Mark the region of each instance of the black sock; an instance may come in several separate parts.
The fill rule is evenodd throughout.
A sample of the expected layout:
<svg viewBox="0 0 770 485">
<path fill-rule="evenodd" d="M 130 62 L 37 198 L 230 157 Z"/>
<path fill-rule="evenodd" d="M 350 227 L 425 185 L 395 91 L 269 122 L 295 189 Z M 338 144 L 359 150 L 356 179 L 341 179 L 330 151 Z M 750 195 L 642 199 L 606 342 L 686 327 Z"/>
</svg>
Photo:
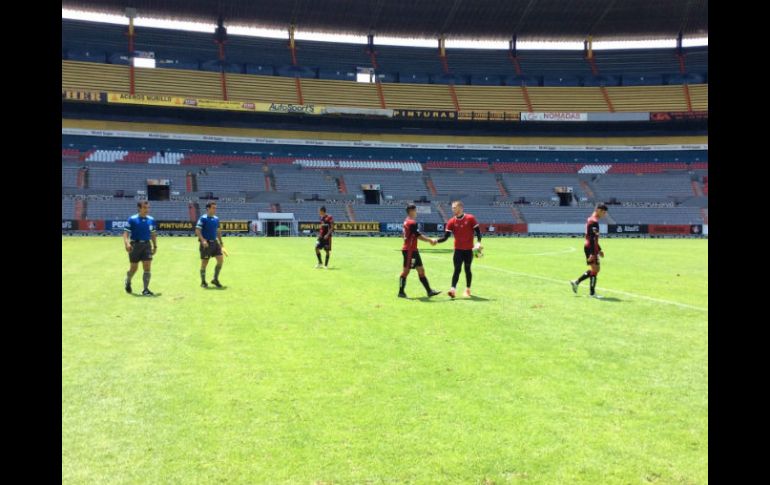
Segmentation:
<svg viewBox="0 0 770 485">
<path fill-rule="evenodd" d="M 598 276 L 594 275 L 590 277 L 590 295 L 594 295 L 595 293 L 595 289 L 597 278 L 597 277 Z"/>
<path fill-rule="evenodd" d="M 404 276 L 400 276 L 399 293 L 403 293 L 406 285 L 406 277 Z"/>
<path fill-rule="evenodd" d="M 201 269 L 200 272 L 201 282 L 204 283 L 205 283 L 205 279 L 206 269 Z"/>
<path fill-rule="evenodd" d="M 576 282 L 578 284 L 590 277 L 590 271 L 587 270 L 584 274 L 580 276 Z"/>
<path fill-rule="evenodd" d="M 322 265 L 322 261 L 321 257 L 320 252 L 316 252 L 316 254 L 319 266 L 321 263 Z"/>
<path fill-rule="evenodd" d="M 327 266 L 329 266 L 328 265 L 330 254 L 329 252 L 326 252 L 325 258 L 325 262 L 324 265 Z"/>
<path fill-rule="evenodd" d="M 126 282 L 129 283 L 130 283 L 134 273 L 131 273 L 129 270 L 126 275 Z"/>
<path fill-rule="evenodd" d="M 151 272 L 149 271 L 147 271 L 143 273 L 143 279 L 144 289 L 147 290 L 148 288 L 151 276 Z"/>
<path fill-rule="evenodd" d="M 219 274 L 221 270 L 222 266 L 221 264 L 215 266 L 215 271 L 214 280 L 217 281 L 218 281 Z"/>
<path fill-rule="evenodd" d="M 431 288 L 430 287 L 428 280 L 426 276 L 421 276 L 419 279 L 422 284 L 427 292 L 430 293 Z"/>
</svg>

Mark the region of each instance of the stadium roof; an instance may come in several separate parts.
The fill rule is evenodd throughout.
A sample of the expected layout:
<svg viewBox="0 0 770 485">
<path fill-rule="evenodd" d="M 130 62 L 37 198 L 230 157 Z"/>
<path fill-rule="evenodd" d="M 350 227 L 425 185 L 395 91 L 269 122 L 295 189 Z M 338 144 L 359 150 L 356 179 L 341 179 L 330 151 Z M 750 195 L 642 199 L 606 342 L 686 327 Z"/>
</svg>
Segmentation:
<svg viewBox="0 0 770 485">
<path fill-rule="evenodd" d="M 510 39 L 515 32 L 520 40 L 540 40 L 566 41 L 583 40 L 589 35 L 602 40 L 675 38 L 680 31 L 686 36 L 706 36 L 708 31 L 708 0 L 86 0 L 61 0 L 64 8 L 122 15 L 127 7 L 135 7 L 141 17 L 214 23 L 221 14 L 226 24 L 284 29 L 293 21 L 301 31 L 360 35 L 372 32 L 378 35 L 400 37 L 436 38 L 443 33 L 450 39 Z"/>
</svg>

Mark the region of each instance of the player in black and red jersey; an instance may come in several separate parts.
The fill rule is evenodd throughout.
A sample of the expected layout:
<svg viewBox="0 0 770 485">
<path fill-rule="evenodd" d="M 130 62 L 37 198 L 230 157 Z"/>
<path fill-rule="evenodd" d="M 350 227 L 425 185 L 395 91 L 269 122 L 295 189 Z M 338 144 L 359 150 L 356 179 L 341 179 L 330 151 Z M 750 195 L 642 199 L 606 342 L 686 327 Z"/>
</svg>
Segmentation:
<svg viewBox="0 0 770 485">
<path fill-rule="evenodd" d="M 586 258 L 586 264 L 590 266 L 590 269 L 586 271 L 576 280 L 570 282 L 573 292 L 577 294 L 578 285 L 583 281 L 590 278 L 590 297 L 602 298 L 596 294 L 595 290 L 598 272 L 600 271 L 600 257 L 604 257 L 604 253 L 599 243 L 600 229 L 599 220 L 607 214 L 608 209 L 605 204 L 599 204 L 586 222 L 586 229 L 585 236 L 584 251 Z"/>
<path fill-rule="evenodd" d="M 423 241 L 428 242 L 432 245 L 436 245 L 436 239 L 429 238 L 425 236 L 419 231 L 416 219 L 417 207 L 413 204 L 409 204 L 406 208 L 407 217 L 404 221 L 403 226 L 403 235 L 404 243 L 402 247 L 403 263 L 403 268 L 400 278 L 399 290 L 398 297 L 406 298 L 407 296 L 404 291 L 406 284 L 406 279 L 411 269 L 414 268 L 418 271 L 419 278 L 425 289 L 428 297 L 438 295 L 441 291 L 436 291 L 431 288 L 427 279 L 417 246 L 418 239 Z"/>
<path fill-rule="evenodd" d="M 471 266 L 474 257 L 473 248 L 482 249 L 480 227 L 475 217 L 471 214 L 464 213 L 464 205 L 462 201 L 454 201 L 452 205 L 453 217 L 446 223 L 444 236 L 438 239 L 438 244 L 446 241 L 450 235 L 454 234 L 454 253 L 453 257 L 454 269 L 450 289 L 447 294 L 452 298 L 456 296 L 456 287 L 461 271 L 464 267 L 466 278 L 466 284 L 465 297 L 471 297 L 471 283 L 472 279 Z M 474 232 L 478 240 L 476 247 L 473 242 Z"/>
<path fill-rule="evenodd" d="M 327 214 L 326 207 L 322 205 L 319 209 L 320 223 L 319 234 L 315 250 L 318 262 L 315 268 L 328 268 L 329 259 L 332 248 L 332 236 L 334 227 L 334 221 L 332 216 Z M 324 249 L 325 253 L 325 263 L 322 265 L 320 249 Z"/>
</svg>

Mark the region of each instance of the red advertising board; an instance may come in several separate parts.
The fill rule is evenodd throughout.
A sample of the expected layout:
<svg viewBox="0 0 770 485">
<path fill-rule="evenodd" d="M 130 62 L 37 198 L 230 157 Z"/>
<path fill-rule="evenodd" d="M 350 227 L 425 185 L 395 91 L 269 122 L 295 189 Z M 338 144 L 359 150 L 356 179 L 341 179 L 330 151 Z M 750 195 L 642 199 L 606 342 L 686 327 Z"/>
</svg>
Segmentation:
<svg viewBox="0 0 770 485">
<path fill-rule="evenodd" d="M 664 225 L 648 224 L 648 234 L 682 234 L 687 235 L 691 234 L 691 225 Z"/>
<path fill-rule="evenodd" d="M 105 231 L 105 220 L 77 220 L 75 225 L 76 230 L 83 231 Z"/>
<path fill-rule="evenodd" d="M 528 233 L 528 226 L 526 223 L 522 224 L 504 224 L 506 223 L 494 224 L 480 223 L 479 225 L 482 233 L 508 234 L 513 233 Z"/>
</svg>

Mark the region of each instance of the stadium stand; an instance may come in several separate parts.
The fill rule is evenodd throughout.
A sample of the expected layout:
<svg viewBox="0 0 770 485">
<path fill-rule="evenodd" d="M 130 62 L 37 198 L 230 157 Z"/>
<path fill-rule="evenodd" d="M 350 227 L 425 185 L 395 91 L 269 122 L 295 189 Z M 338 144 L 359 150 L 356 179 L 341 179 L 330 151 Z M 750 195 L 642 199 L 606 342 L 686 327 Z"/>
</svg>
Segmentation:
<svg viewBox="0 0 770 485">
<path fill-rule="evenodd" d="M 458 86 L 467 83 L 494 86 L 503 84 L 519 85 L 521 78 L 529 79 L 528 85 L 567 86 L 597 85 L 596 77 L 601 78 L 603 85 L 661 85 L 665 83 L 693 81 L 706 79 L 708 68 L 708 47 L 692 47 L 683 49 L 686 73 L 682 74 L 675 49 L 594 50 L 593 63 L 600 76 L 596 76 L 582 51 L 546 51 L 518 50 L 515 62 L 508 50 L 446 48 L 448 77 Z M 286 40 L 228 35 L 226 72 L 234 74 L 278 74 L 334 80 L 350 80 L 359 67 L 369 68 L 374 67 L 365 45 L 300 40 L 296 45 L 297 66 L 293 66 Z M 135 49 L 154 53 L 158 67 L 165 69 L 219 70 L 217 49 L 211 34 L 144 27 L 136 27 Z M 124 26 L 66 19 L 62 19 L 62 59 L 86 63 L 108 63 L 116 67 L 127 62 L 127 43 Z M 377 45 L 374 52 L 378 71 L 384 74 L 383 81 L 416 84 L 446 81 L 447 76 L 436 48 Z M 366 99 L 370 102 L 376 99 L 367 94 Z"/>
</svg>

